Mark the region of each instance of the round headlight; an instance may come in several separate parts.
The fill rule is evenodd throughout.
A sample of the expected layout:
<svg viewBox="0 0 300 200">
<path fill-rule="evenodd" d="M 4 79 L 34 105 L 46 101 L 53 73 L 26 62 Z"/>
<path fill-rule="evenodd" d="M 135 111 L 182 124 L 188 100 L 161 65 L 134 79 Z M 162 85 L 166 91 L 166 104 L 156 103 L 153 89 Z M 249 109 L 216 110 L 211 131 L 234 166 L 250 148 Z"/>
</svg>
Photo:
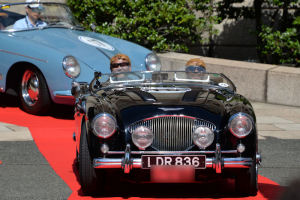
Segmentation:
<svg viewBox="0 0 300 200">
<path fill-rule="evenodd" d="M 92 122 L 92 126 L 94 134 L 99 137 L 102 138 L 108 138 L 114 134 L 116 130 L 116 121 L 114 117 L 107 113 L 102 113 L 97 115 L 96 115 Z"/>
<path fill-rule="evenodd" d="M 76 59 L 72 56 L 67 56 L 63 59 L 62 66 L 63 64 L 63 69 L 66 75 L 67 76 L 73 79 L 74 78 L 78 77 L 80 73 L 80 66 Z"/>
<path fill-rule="evenodd" d="M 244 113 L 236 113 L 229 119 L 229 123 L 228 126 L 231 133 L 235 136 L 239 138 L 243 138 L 247 136 L 252 131 L 253 127 L 253 121 L 252 119 L 248 114 Z"/>
<path fill-rule="evenodd" d="M 194 144 L 198 146 L 200 149 L 204 149 L 212 144 L 214 140 L 214 135 L 213 131 L 209 128 L 204 126 L 199 126 L 201 127 L 196 128 L 193 134 L 193 140 Z"/>
<path fill-rule="evenodd" d="M 143 126 L 139 126 L 133 131 L 132 136 L 132 140 L 135 145 L 141 150 L 143 150 L 150 146 L 152 144 L 153 140 L 153 134 L 151 130 L 147 127 Z"/>
<path fill-rule="evenodd" d="M 146 67 L 148 71 L 160 71 L 161 69 L 161 64 L 160 60 L 156 54 L 152 53 L 148 54 L 145 60 L 146 63 Z"/>
</svg>

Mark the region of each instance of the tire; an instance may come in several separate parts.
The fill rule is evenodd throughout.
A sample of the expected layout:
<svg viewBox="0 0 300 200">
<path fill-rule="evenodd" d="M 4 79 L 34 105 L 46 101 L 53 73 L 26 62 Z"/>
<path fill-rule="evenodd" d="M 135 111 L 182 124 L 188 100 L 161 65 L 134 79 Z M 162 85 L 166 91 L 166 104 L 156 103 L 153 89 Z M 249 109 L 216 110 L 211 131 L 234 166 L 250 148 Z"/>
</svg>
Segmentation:
<svg viewBox="0 0 300 200">
<path fill-rule="evenodd" d="M 236 191 L 239 195 L 246 196 L 256 196 L 257 194 L 258 188 L 257 179 L 258 171 L 258 167 L 256 161 L 253 161 L 253 162 L 250 168 L 249 169 L 240 171 L 237 175 L 235 179 L 235 185 Z"/>
<path fill-rule="evenodd" d="M 22 73 L 19 84 L 19 95 L 20 105 L 23 110 L 31 114 L 40 115 L 44 115 L 49 109 L 51 105 L 50 95 L 49 94 L 46 82 L 42 74 L 37 70 L 33 68 L 28 68 Z"/>
<path fill-rule="evenodd" d="M 99 181 L 97 176 L 96 171 L 93 167 L 92 163 L 92 159 L 90 153 L 87 140 L 87 131 L 85 125 L 83 125 L 81 134 L 79 152 L 79 177 L 82 190 L 82 192 L 86 195 L 92 195 L 96 193 L 98 188 L 97 188 Z"/>
</svg>

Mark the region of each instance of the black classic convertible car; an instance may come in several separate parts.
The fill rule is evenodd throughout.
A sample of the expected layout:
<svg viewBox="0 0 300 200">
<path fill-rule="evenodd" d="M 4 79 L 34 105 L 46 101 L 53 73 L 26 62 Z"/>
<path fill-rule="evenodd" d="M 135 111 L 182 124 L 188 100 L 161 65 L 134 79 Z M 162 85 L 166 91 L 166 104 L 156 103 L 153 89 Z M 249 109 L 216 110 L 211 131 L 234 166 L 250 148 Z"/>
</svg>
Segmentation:
<svg viewBox="0 0 300 200">
<path fill-rule="evenodd" d="M 174 71 L 148 72 L 132 72 L 109 74 L 96 73 L 91 83 L 73 82 L 72 93 L 76 98 L 75 118 L 76 124 L 76 129 L 74 134 L 79 172 L 80 183 L 85 194 L 91 194 L 104 190 L 101 186 L 107 179 L 108 174 L 113 172 L 138 182 L 170 183 L 196 183 L 208 177 L 234 178 L 237 192 L 242 195 L 257 195 L 257 168 L 261 160 L 258 151 L 256 120 L 253 109 L 249 101 L 241 95 L 236 93 L 236 89 L 232 81 L 222 74 L 201 72 L 197 73 Z"/>
</svg>

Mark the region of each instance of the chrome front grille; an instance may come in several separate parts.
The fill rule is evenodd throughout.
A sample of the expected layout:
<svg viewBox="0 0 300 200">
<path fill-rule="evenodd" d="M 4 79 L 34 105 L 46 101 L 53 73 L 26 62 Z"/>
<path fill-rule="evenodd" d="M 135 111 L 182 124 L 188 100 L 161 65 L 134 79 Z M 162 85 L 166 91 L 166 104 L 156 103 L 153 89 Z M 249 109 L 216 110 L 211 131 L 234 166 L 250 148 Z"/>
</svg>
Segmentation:
<svg viewBox="0 0 300 200">
<path fill-rule="evenodd" d="M 193 145 L 192 134 L 195 128 L 199 126 L 206 126 L 210 128 L 214 131 L 216 129 L 215 125 L 211 123 L 204 120 L 198 119 L 192 117 L 177 115 L 169 115 L 165 116 L 160 116 L 143 120 L 130 125 L 128 130 L 132 133 L 138 126 L 145 126 L 149 128 L 153 131 L 154 136 L 154 140 L 152 146 L 153 147 L 161 151 L 180 151 L 185 150 L 192 145 Z"/>
</svg>

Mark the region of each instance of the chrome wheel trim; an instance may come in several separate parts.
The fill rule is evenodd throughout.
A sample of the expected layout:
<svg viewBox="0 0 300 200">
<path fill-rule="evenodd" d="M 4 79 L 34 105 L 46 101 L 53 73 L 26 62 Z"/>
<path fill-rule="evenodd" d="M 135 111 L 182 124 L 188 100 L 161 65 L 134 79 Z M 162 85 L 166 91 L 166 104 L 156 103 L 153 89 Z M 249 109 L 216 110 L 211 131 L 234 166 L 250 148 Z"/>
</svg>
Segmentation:
<svg viewBox="0 0 300 200">
<path fill-rule="evenodd" d="M 21 86 L 21 91 L 24 102 L 29 106 L 33 106 L 38 102 L 39 98 L 39 80 L 37 74 L 30 70 L 26 70 L 23 75 L 22 77 Z"/>
</svg>

